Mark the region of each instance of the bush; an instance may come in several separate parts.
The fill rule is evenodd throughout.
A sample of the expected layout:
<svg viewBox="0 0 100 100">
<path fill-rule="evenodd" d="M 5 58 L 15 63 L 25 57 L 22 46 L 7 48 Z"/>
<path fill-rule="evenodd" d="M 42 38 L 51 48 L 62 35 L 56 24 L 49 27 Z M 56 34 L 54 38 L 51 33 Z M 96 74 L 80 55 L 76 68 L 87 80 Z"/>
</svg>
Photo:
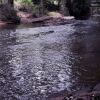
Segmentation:
<svg viewBox="0 0 100 100">
<path fill-rule="evenodd" d="M 30 12 L 34 12 L 35 6 L 32 1 L 33 0 L 16 0 L 16 1 L 20 6 L 18 8 L 19 11 Z"/>
<path fill-rule="evenodd" d="M 9 5 L 5 4 L 1 4 L 0 7 L 0 20 L 3 21 L 11 22 L 16 23 L 20 23 L 20 19 L 17 15 L 17 13 L 14 9 L 14 8 Z"/>
</svg>

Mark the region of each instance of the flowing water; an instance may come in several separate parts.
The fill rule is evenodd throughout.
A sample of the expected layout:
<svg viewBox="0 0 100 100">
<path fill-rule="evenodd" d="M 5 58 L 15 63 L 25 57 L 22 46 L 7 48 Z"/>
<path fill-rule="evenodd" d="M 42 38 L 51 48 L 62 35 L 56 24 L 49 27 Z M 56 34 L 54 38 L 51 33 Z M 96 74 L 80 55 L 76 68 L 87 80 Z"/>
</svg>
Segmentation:
<svg viewBox="0 0 100 100">
<path fill-rule="evenodd" d="M 59 26 L 54 26 L 30 28 L 20 27 L 1 28 L 0 31 L 0 100 L 48 100 L 47 98 L 49 94 L 57 93 L 64 90 L 72 91 L 87 87 L 91 87 L 100 82 L 100 28 L 99 23 L 92 21 L 86 20 L 88 21 L 78 21 L 72 24 L 61 25 Z"/>
</svg>

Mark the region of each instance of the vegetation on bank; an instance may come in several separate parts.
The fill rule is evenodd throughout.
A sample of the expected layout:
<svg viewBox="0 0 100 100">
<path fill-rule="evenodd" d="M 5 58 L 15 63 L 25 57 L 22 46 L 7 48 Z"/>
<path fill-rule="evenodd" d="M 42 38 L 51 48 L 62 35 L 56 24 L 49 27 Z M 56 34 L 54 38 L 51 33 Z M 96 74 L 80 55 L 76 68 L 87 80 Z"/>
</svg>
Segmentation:
<svg viewBox="0 0 100 100">
<path fill-rule="evenodd" d="M 0 20 L 5 21 L 11 21 L 15 23 L 18 21 L 18 22 L 20 21 L 16 13 L 16 11 L 19 12 L 19 11 L 26 12 L 30 13 L 36 16 L 36 17 L 45 16 L 43 15 L 48 15 L 49 12 L 53 12 L 52 11 L 61 13 L 61 14 L 66 16 L 67 14 L 67 16 L 72 15 L 70 16 L 75 16 L 76 19 L 81 19 L 88 18 L 90 13 L 90 2 L 89 4 L 88 0 L 0 0 L 1 5 L 0 6 Z M 5 12 L 7 11 L 8 13 Z"/>
<path fill-rule="evenodd" d="M 13 23 L 17 24 L 20 23 L 20 19 L 17 15 L 17 12 L 13 9 L 15 8 L 13 8 L 9 5 L 5 4 L 1 4 L 0 7 L 0 21 L 8 22 L 9 23 Z"/>
</svg>

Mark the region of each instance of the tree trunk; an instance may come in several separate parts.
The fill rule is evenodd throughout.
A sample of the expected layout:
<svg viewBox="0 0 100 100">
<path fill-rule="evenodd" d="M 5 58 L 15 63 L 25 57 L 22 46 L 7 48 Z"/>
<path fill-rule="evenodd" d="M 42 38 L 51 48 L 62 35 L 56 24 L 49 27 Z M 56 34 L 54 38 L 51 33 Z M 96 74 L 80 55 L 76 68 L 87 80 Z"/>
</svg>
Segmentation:
<svg viewBox="0 0 100 100">
<path fill-rule="evenodd" d="M 73 1 L 74 0 L 67 0 L 66 5 L 69 11 L 69 13 L 72 17 L 73 15 L 73 3 L 72 5 Z"/>
<path fill-rule="evenodd" d="M 69 12 L 66 6 L 66 0 L 60 0 L 60 10 L 63 15 L 69 15 Z"/>
<path fill-rule="evenodd" d="M 0 3 L 3 4 L 10 4 L 13 8 L 14 4 L 14 0 L 1 0 Z"/>
<path fill-rule="evenodd" d="M 46 0 L 41 0 L 40 3 L 40 16 L 43 16 L 45 13 L 45 6 Z"/>
<path fill-rule="evenodd" d="M 8 4 L 10 4 L 13 8 L 14 4 L 14 0 L 8 0 Z"/>
<path fill-rule="evenodd" d="M 1 4 L 5 4 L 9 1 L 7 0 L 1 0 L 1 2 L 0 0 Z"/>
<path fill-rule="evenodd" d="M 42 16 L 44 12 L 44 6 L 43 8 L 44 4 L 43 6 L 43 0 L 41 0 L 40 3 L 40 15 Z"/>
</svg>

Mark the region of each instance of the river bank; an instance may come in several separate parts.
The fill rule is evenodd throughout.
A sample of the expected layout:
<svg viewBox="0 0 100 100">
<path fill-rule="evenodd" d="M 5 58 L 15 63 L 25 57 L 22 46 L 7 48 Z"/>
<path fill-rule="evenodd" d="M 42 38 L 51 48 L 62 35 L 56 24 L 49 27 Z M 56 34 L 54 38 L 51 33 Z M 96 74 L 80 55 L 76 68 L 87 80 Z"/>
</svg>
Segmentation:
<svg viewBox="0 0 100 100">
<path fill-rule="evenodd" d="M 75 20 L 73 16 L 64 16 L 60 14 L 55 12 L 50 12 L 53 13 L 53 17 L 52 15 L 50 16 L 45 15 L 41 17 L 37 17 L 32 15 L 31 13 L 21 12 L 17 12 L 17 14 L 20 19 L 20 24 L 38 24 L 36 23 L 40 24 L 39 23 L 43 25 L 41 26 L 45 26 L 58 25 L 62 25 L 74 22 Z M 7 21 L 9 22 L 5 21 L 7 22 L 4 21 L 0 21 L 0 26 L 1 26 L 9 24 L 15 24 L 12 22 Z"/>
</svg>

